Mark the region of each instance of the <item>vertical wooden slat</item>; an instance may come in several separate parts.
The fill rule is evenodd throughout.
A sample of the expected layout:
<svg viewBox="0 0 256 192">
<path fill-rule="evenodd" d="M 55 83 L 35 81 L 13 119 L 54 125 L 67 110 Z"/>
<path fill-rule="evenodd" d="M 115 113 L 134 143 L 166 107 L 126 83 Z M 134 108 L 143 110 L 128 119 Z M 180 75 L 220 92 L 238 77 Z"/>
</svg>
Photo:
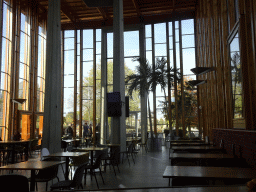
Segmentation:
<svg viewBox="0 0 256 192">
<path fill-rule="evenodd" d="M 172 24 L 172 28 L 173 32 L 172 30 L 173 36 L 173 58 L 174 68 L 175 72 L 177 70 L 177 66 L 176 51 L 176 39 L 175 26 L 175 22 L 173 19 Z M 176 135 L 179 136 L 179 123 L 178 108 L 178 104 L 179 103 L 175 102 L 175 110 L 176 126 Z M 175 101 L 178 101 L 177 88 L 177 82 L 178 84 L 177 79 L 175 75 L 174 80 L 174 87 Z"/>
<path fill-rule="evenodd" d="M 80 102 L 79 111 L 79 120 L 80 118 L 79 125 L 79 137 L 82 137 L 82 117 L 83 113 L 82 109 L 83 103 L 82 98 L 83 100 L 83 30 L 80 30 L 80 91 L 79 104 Z"/>
<path fill-rule="evenodd" d="M 154 86 L 153 95 L 153 106 L 154 122 L 154 134 L 157 135 L 157 120 L 156 105 L 156 91 L 154 85 L 153 88 Z M 152 38 L 152 70 L 155 71 L 155 59 L 156 61 L 155 54 L 155 45 L 154 30 L 154 24 L 151 24 Z"/>
<path fill-rule="evenodd" d="M 61 118 L 61 131 L 62 135 L 64 133 L 65 135 L 65 131 L 63 127 L 63 123 L 64 117 L 63 118 L 64 107 L 64 61 L 65 63 L 64 48 L 65 44 L 64 37 L 65 37 L 64 35 L 64 31 L 61 31 L 61 36 L 62 34 L 61 40 L 62 38 L 61 51 L 61 75 L 62 79 L 61 84 L 61 115 L 62 113 Z"/>
<path fill-rule="evenodd" d="M 94 144 L 97 144 L 95 143 L 96 125 L 96 29 L 93 29 L 93 132 Z M 98 131 L 100 131 L 99 129 Z"/>
<path fill-rule="evenodd" d="M 76 132 L 77 122 L 77 31 L 75 28 L 74 32 L 74 36 L 75 34 L 74 39 L 74 117 L 73 115 L 74 121 L 74 130 L 73 130 L 74 132 L 73 137 L 76 137 L 76 134 L 77 130 Z"/>
<path fill-rule="evenodd" d="M 181 96 L 182 112 L 182 121 L 183 133 L 183 137 L 185 137 L 186 132 L 185 115 L 185 103 L 184 86 L 184 81 L 183 74 L 184 76 L 183 69 L 183 58 L 182 41 L 182 31 L 181 20 L 179 20 L 179 47 L 180 61 L 180 65 L 181 81 Z"/>
<path fill-rule="evenodd" d="M 167 113 L 169 121 L 169 132 L 171 136 L 172 130 L 172 116 L 171 105 L 172 107 L 171 98 L 171 89 L 172 87 L 170 81 L 170 77 L 168 77 L 168 87 L 167 94 L 168 100 L 167 98 L 168 104 L 168 108 L 166 110 L 170 111 Z M 170 23 L 166 22 L 166 41 L 167 57 L 167 70 L 170 71 L 170 48 L 169 43 L 170 45 L 169 38 L 169 24 Z M 166 102 L 166 97 L 165 100 Z"/>
<path fill-rule="evenodd" d="M 15 110 L 16 106 L 12 106 L 18 104 L 14 104 L 11 99 L 14 99 L 16 99 L 15 98 L 17 94 L 17 88 L 15 91 L 15 80 L 18 75 L 17 72 L 16 68 L 17 66 L 15 62 L 16 55 L 15 48 L 16 44 L 14 43 L 16 35 L 16 13 L 16 0 L 13 0 L 12 16 L 12 43 L 11 50 L 13 57 L 11 57 L 11 69 L 13 69 L 9 72 L 11 73 L 10 77 L 10 94 L 11 98 L 8 102 L 9 102 L 9 114 L 10 112 L 9 118 L 8 125 L 9 123 L 8 139 L 10 140 L 13 133 L 14 128 Z M 11 109 L 15 108 L 14 109 L 14 110 Z"/>
</svg>

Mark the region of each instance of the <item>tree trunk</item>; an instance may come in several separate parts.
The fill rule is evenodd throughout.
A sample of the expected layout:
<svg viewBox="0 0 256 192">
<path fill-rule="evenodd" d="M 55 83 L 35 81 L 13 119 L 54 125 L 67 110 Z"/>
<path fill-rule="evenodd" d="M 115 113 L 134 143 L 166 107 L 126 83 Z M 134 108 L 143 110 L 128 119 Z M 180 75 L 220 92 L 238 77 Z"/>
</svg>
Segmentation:
<svg viewBox="0 0 256 192">
<path fill-rule="evenodd" d="M 152 122 L 151 116 L 150 105 L 149 96 L 148 98 L 148 104 L 149 118 L 150 125 L 151 139 L 151 143 L 150 147 L 151 145 L 151 151 L 153 149 L 154 143 L 153 133 Z"/>
</svg>

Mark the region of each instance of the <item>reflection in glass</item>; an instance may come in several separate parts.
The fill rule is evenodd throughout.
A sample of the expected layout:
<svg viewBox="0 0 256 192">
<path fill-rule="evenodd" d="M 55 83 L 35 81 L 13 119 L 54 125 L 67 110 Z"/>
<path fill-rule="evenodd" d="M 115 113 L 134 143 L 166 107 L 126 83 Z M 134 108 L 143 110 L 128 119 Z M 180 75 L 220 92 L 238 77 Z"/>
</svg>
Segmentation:
<svg viewBox="0 0 256 192">
<path fill-rule="evenodd" d="M 232 89 L 233 109 L 233 114 L 235 119 L 238 118 L 242 118 L 243 116 L 243 98 L 242 91 L 243 93 L 242 83 L 241 64 L 240 59 L 239 42 L 239 38 L 238 34 L 237 34 L 230 44 L 230 61 L 231 71 L 232 85 Z"/>
</svg>

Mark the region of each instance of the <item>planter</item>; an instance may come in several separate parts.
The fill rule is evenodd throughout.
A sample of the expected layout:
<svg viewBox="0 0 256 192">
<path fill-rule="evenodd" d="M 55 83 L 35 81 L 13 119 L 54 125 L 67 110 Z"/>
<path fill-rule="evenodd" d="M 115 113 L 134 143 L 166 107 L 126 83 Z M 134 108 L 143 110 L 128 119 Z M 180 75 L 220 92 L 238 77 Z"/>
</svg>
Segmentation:
<svg viewBox="0 0 256 192">
<path fill-rule="evenodd" d="M 148 144 L 147 142 L 149 151 L 161 151 L 162 149 L 162 138 L 152 138 L 154 139 L 148 138 Z"/>
</svg>

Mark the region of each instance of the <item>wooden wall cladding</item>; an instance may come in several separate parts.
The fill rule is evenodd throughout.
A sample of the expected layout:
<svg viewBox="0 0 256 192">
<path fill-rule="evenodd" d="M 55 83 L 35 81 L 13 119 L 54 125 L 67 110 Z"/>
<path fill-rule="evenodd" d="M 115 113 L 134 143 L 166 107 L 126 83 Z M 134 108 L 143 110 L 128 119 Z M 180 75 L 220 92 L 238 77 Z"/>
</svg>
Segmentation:
<svg viewBox="0 0 256 192">
<path fill-rule="evenodd" d="M 214 71 L 198 76 L 198 80 L 206 80 L 207 83 L 198 86 L 199 101 L 199 105 L 204 113 L 204 118 L 200 119 L 200 127 L 203 127 L 204 133 L 208 135 L 211 141 L 213 139 L 212 132 L 213 128 L 233 129 L 233 114 L 232 101 L 231 80 L 229 58 L 229 51 L 228 38 L 232 31 L 233 31 L 237 24 L 244 27 L 239 30 L 239 34 L 247 34 L 240 39 L 241 58 L 242 66 L 244 69 L 242 75 L 245 88 L 243 93 L 245 98 L 244 109 L 246 111 L 245 118 L 245 129 L 256 129 L 256 109 L 256 102 L 255 95 L 256 91 L 255 87 L 255 43 L 256 35 L 255 31 L 256 21 L 256 2 L 252 0 L 238 0 L 239 10 L 238 19 L 235 17 L 235 0 L 198 0 L 195 23 L 196 29 L 197 61 L 197 67 L 215 67 Z"/>
<path fill-rule="evenodd" d="M 256 168 L 256 147 L 255 149 L 256 142 L 256 133 L 255 131 L 247 130 L 227 129 L 214 129 L 212 130 L 213 134 L 213 139 L 214 143 L 218 146 L 220 145 L 221 140 L 223 140 L 224 147 L 228 154 L 233 154 L 233 150 L 232 145 L 234 144 L 235 151 L 234 149 L 234 151 L 236 156 L 240 158 L 245 158 L 247 162 L 251 167 Z"/>
</svg>

